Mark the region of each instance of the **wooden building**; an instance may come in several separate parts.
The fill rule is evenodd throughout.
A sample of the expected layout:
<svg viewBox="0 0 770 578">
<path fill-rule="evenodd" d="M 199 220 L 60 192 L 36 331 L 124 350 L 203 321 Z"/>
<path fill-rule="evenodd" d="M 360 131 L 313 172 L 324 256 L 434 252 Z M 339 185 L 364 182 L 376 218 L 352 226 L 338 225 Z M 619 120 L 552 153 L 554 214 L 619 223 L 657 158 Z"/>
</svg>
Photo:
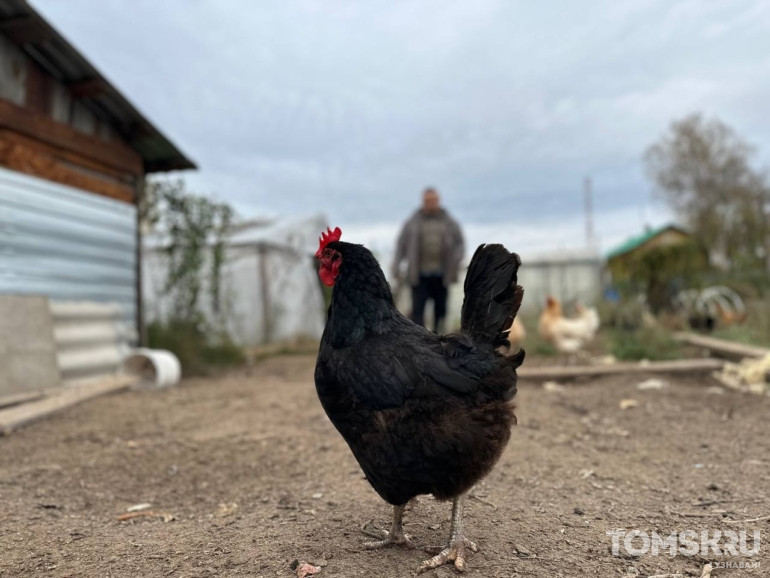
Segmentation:
<svg viewBox="0 0 770 578">
<path fill-rule="evenodd" d="M 42 294 L 54 299 L 120 302 L 135 328 L 141 333 L 141 245 L 139 241 L 138 206 L 145 176 L 149 173 L 195 168 L 195 164 L 134 107 L 95 67 L 24 0 L 0 0 L 0 293 Z"/>
<path fill-rule="evenodd" d="M 656 229 L 649 228 L 639 235 L 630 238 L 610 251 L 607 255 L 607 269 L 611 274 L 614 282 L 625 282 L 632 278 L 637 270 L 639 260 L 651 251 L 667 247 L 683 246 L 692 242 L 691 234 L 677 225 L 670 224 Z"/>
</svg>

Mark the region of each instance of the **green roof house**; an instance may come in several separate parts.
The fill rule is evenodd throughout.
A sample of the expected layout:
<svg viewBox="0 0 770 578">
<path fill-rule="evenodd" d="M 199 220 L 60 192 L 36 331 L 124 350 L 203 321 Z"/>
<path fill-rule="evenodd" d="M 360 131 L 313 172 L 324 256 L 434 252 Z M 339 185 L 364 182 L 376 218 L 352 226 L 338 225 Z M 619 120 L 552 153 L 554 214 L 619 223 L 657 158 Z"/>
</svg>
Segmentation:
<svg viewBox="0 0 770 578">
<path fill-rule="evenodd" d="M 636 268 L 636 264 L 646 254 L 656 249 L 688 244 L 692 241 L 692 236 L 685 229 L 673 224 L 669 224 L 655 229 L 649 228 L 641 234 L 630 238 L 607 253 L 607 268 L 610 272 L 614 282 L 621 282 L 629 280 Z"/>
</svg>

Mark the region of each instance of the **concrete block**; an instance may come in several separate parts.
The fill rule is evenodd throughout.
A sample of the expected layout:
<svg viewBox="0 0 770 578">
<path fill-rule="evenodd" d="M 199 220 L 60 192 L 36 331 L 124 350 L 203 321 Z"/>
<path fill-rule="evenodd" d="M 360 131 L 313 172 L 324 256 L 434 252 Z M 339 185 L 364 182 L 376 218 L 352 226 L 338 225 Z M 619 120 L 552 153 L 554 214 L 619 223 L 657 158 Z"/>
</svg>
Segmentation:
<svg viewBox="0 0 770 578">
<path fill-rule="evenodd" d="M 15 393 L 59 386 L 60 378 L 56 356 L 56 345 L 54 340 L 53 325 L 47 298 L 35 296 L 0 295 L 0 396 Z"/>
</svg>

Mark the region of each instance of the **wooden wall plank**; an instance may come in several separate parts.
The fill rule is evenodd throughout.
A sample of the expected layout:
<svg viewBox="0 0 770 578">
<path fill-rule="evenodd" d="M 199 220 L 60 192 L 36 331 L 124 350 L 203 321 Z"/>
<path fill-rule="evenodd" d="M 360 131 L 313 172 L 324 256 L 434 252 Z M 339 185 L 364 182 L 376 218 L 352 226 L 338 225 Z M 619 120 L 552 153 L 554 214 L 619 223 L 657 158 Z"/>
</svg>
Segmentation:
<svg viewBox="0 0 770 578">
<path fill-rule="evenodd" d="M 55 150 L 25 138 L 20 138 L 9 131 L 0 130 L 0 165 L 24 173 L 132 204 L 136 203 L 135 185 L 124 180 L 131 175 L 118 173 L 108 167 L 106 171 L 100 170 L 100 165 L 87 159 L 78 158 L 77 155 L 63 151 L 57 155 Z"/>
<path fill-rule="evenodd" d="M 685 373 L 707 373 L 722 369 L 724 361 L 708 358 L 702 359 L 687 359 L 668 361 L 662 361 L 642 363 L 617 363 L 605 365 L 585 366 L 553 366 L 529 367 L 525 365 L 517 370 L 517 375 L 522 379 L 568 379 L 584 377 L 594 377 L 606 375 L 623 374 L 666 373 L 672 374 Z"/>
<path fill-rule="evenodd" d="M 18 405 L 43 398 L 45 395 L 43 391 L 33 391 L 29 392 L 25 392 L 0 396 L 0 409 Z"/>
<path fill-rule="evenodd" d="M 70 151 L 118 170 L 140 175 L 144 174 L 143 160 L 137 152 L 120 141 L 104 141 L 96 137 L 81 133 L 67 125 L 55 121 L 45 115 L 28 110 L 4 100 L 0 100 L 0 128 L 5 128 L 50 145 Z"/>
<path fill-rule="evenodd" d="M 714 354 L 720 356 L 734 359 L 753 358 L 760 358 L 770 355 L 770 349 L 752 345 L 730 341 L 693 333 L 685 332 L 681 332 L 674 335 L 678 341 L 710 350 Z"/>
<path fill-rule="evenodd" d="M 140 177 L 129 172 L 119 170 L 79 154 L 75 152 L 50 145 L 12 131 L 0 128 L 0 138 L 6 143 L 13 142 L 27 147 L 36 149 L 65 163 L 77 165 L 120 183 L 133 186 Z"/>
<path fill-rule="evenodd" d="M 137 382 L 137 377 L 119 374 L 61 387 L 50 391 L 50 395 L 37 401 L 33 401 L 7 409 L 0 410 L 0 435 L 7 434 L 18 428 L 82 402 L 105 394 L 114 393 L 127 389 Z"/>
</svg>

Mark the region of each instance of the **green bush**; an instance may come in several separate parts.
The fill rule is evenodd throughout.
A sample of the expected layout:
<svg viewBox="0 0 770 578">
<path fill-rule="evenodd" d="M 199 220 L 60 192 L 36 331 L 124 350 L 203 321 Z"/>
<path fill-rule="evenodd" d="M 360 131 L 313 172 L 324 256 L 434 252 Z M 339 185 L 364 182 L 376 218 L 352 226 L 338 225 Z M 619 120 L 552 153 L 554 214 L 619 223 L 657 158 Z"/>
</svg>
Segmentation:
<svg viewBox="0 0 770 578">
<path fill-rule="evenodd" d="M 637 360 L 646 359 L 652 361 L 677 359 L 681 357 L 681 346 L 673 337 L 671 333 L 661 328 L 653 327 L 643 327 L 633 330 L 612 329 L 608 333 L 607 340 L 611 354 L 619 360 Z"/>
<path fill-rule="evenodd" d="M 538 330 L 539 318 L 539 314 L 535 313 L 530 313 L 526 314 L 520 314 L 519 317 L 526 330 L 526 335 L 521 345 L 528 355 L 547 356 L 554 356 L 558 353 L 551 343 L 541 337 Z"/>
<path fill-rule="evenodd" d="M 644 294 L 649 308 L 654 314 L 671 308 L 673 298 L 682 288 L 699 286 L 709 269 L 707 254 L 701 245 L 692 240 L 676 245 L 663 245 L 635 253 L 618 264 L 610 266 L 618 289 L 627 299 L 639 294 Z"/>
<path fill-rule="evenodd" d="M 533 338 L 534 343 L 530 346 L 524 346 L 525 351 L 530 352 L 535 355 L 542 356 L 555 356 L 557 353 L 556 349 L 549 343 L 543 340 L 539 338 Z"/>
<path fill-rule="evenodd" d="M 166 323 L 154 322 L 148 326 L 148 343 L 151 348 L 165 349 L 174 353 L 179 358 L 184 376 L 203 375 L 208 375 L 216 368 L 242 365 L 245 361 L 244 352 L 226 335 L 220 334 L 212 335 L 204 329 L 204 324 L 189 321 L 172 320 Z"/>
<path fill-rule="evenodd" d="M 617 302 L 602 302 L 599 306 L 599 312 L 603 327 L 626 331 L 627 332 L 636 331 L 642 328 L 645 323 L 645 316 L 648 311 L 646 305 L 638 299 L 627 299 Z"/>
</svg>

